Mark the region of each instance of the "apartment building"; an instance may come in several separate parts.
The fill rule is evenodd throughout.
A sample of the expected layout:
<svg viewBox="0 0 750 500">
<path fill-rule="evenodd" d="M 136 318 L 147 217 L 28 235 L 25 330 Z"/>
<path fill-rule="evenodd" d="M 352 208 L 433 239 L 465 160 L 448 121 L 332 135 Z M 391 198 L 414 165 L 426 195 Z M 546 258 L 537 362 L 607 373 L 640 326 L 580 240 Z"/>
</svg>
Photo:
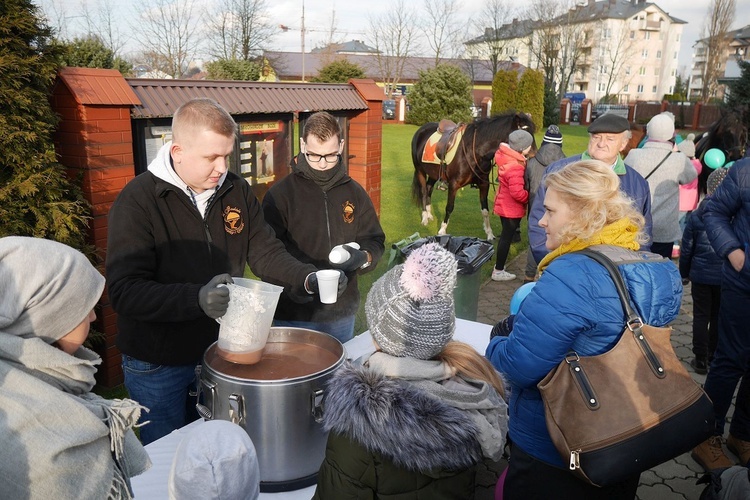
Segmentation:
<svg viewBox="0 0 750 500">
<path fill-rule="evenodd" d="M 738 60 L 750 60 L 750 24 L 741 28 L 728 33 L 720 58 L 722 62 L 719 72 L 719 84 L 716 88 L 715 95 L 711 96 L 723 99 L 727 88 L 721 81 L 739 77 Z M 688 87 L 688 98 L 698 97 L 702 95 L 703 82 L 705 74 L 705 67 L 708 56 L 708 38 L 697 40 L 693 46 L 692 65 Z"/>
<path fill-rule="evenodd" d="M 556 85 L 569 72 L 568 92 L 583 92 L 596 103 L 605 96 L 622 103 L 633 101 L 658 101 L 666 94 L 673 93 L 677 72 L 680 43 L 683 27 L 686 22 L 670 15 L 656 4 L 639 0 L 586 0 L 561 15 L 545 20 L 515 20 L 497 29 L 487 29 L 484 34 L 465 43 L 467 53 L 475 57 L 488 58 L 492 52 L 531 68 L 546 72 L 552 69 Z"/>
</svg>

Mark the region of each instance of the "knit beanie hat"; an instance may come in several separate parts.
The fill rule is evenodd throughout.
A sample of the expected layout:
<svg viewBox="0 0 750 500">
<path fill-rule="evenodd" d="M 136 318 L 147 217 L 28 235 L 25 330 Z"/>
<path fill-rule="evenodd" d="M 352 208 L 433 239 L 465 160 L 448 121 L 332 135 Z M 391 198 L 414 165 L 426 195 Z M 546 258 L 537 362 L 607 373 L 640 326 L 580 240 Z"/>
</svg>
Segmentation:
<svg viewBox="0 0 750 500">
<path fill-rule="evenodd" d="M 718 187 L 727 175 L 728 175 L 729 169 L 727 168 L 717 168 L 708 176 L 707 181 L 707 194 L 709 195 L 713 194 Z"/>
<path fill-rule="evenodd" d="M 510 133 L 508 140 L 508 144 L 511 149 L 518 152 L 522 152 L 526 149 L 532 145 L 533 139 L 530 133 L 525 130 L 519 129 Z"/>
<path fill-rule="evenodd" d="M 563 141 L 562 135 L 557 125 L 550 125 L 547 129 L 543 138 L 543 143 L 550 143 L 555 144 L 562 145 Z"/>
<path fill-rule="evenodd" d="M 193 499 L 210 500 L 256 500 L 259 496 L 260 473 L 256 451 L 253 443 L 244 429 L 238 425 L 224 420 L 209 420 L 198 425 L 185 436 L 177 447 L 168 480 L 169 498 L 176 500 L 189 500 Z"/>
<path fill-rule="evenodd" d="M 687 135 L 686 139 L 678 144 L 678 150 L 684 154 L 689 158 L 695 157 L 695 145 L 694 141 L 695 135 L 691 133 Z"/>
<path fill-rule="evenodd" d="M 663 112 L 653 117 L 647 124 L 647 137 L 651 140 L 666 142 L 672 139 L 675 131 L 673 119 Z"/>
<path fill-rule="evenodd" d="M 0 332 L 24 338 L 38 337 L 51 344 L 69 333 L 85 319 L 97 303 L 104 289 L 105 279 L 81 252 L 61 243 L 39 238 L 8 236 L 0 239 Z"/>
<path fill-rule="evenodd" d="M 455 330 L 455 311 L 453 293 L 457 279 L 457 262 L 453 254 L 436 243 L 428 243 L 412 251 L 403 264 L 394 267 L 374 283 L 367 297 L 365 310 L 371 334 L 384 353 L 399 357 L 409 357 L 426 360 L 435 357 L 452 338 Z"/>
</svg>

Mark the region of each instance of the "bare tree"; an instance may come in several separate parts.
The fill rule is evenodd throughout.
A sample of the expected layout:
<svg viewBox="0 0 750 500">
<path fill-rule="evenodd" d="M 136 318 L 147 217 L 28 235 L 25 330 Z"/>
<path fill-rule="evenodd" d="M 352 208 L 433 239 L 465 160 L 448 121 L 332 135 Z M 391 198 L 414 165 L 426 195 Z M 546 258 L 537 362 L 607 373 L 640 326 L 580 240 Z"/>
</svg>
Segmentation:
<svg viewBox="0 0 750 500">
<path fill-rule="evenodd" d="M 96 37 L 116 56 L 120 56 L 123 49 L 128 41 L 120 31 L 120 23 L 115 11 L 113 2 L 100 2 L 95 12 L 92 12 L 85 1 L 81 1 L 81 15 L 84 21 L 87 33 Z"/>
<path fill-rule="evenodd" d="M 465 28 L 460 21 L 460 11 L 458 0 L 423 0 L 423 9 L 425 15 L 423 22 L 423 31 L 427 42 L 434 56 L 435 66 L 439 65 L 442 59 L 455 57 L 460 53 L 461 41 Z"/>
<path fill-rule="evenodd" d="M 503 53 L 510 44 L 511 36 L 504 36 L 506 31 L 511 28 L 508 22 L 512 15 L 509 6 L 505 0 L 489 0 L 485 3 L 480 16 L 481 22 L 485 27 L 484 33 L 481 38 L 479 58 L 488 61 L 489 69 L 494 77 L 500 67 L 500 63 L 506 59 Z"/>
<path fill-rule="evenodd" d="M 736 4 L 735 0 L 711 0 L 702 30 L 706 52 L 706 59 L 702 79 L 702 100 L 706 101 L 711 97 L 716 95 L 721 68 L 725 62 L 725 53 L 727 46 L 727 35 L 730 30 L 733 19 L 734 21 Z"/>
<path fill-rule="evenodd" d="M 587 47 L 587 37 L 590 37 L 590 29 L 587 28 L 582 10 L 564 0 L 560 1 L 534 0 L 531 5 L 527 15 L 533 22 L 530 49 L 532 57 L 532 65 L 541 70 L 545 77 L 545 86 L 555 89 L 555 93 L 559 101 L 565 92 L 574 73 L 579 70 L 582 62 L 591 49 Z"/>
<path fill-rule="evenodd" d="M 586 43 L 587 32 L 585 23 L 586 19 L 581 10 L 573 8 L 568 10 L 559 20 L 560 25 L 559 44 L 559 49 L 556 70 L 559 79 L 558 81 L 557 94 L 560 98 L 564 94 L 574 73 L 579 70 L 587 52 Z"/>
<path fill-rule="evenodd" d="M 46 19 L 47 23 L 53 30 L 56 38 L 60 40 L 67 40 L 69 37 L 69 20 L 78 16 L 71 16 L 65 8 L 62 0 L 41 0 L 39 4 L 40 11 Z"/>
<path fill-rule="evenodd" d="M 602 44 L 600 48 L 600 52 L 601 68 L 605 75 L 605 96 L 611 96 L 614 84 L 618 81 L 623 85 L 629 84 L 633 77 L 625 78 L 626 74 L 624 66 L 634 56 L 638 49 L 637 44 L 630 37 L 630 29 L 625 25 L 620 25 L 618 29 L 609 34 L 608 43 Z M 601 24 L 598 27 L 600 31 L 607 28 Z M 591 35 L 592 33 L 595 37 L 596 31 L 590 31 Z M 618 93 L 622 89 L 617 89 Z"/>
<path fill-rule="evenodd" d="M 399 0 L 384 15 L 368 18 L 370 43 L 378 52 L 375 57 L 382 80 L 385 84 L 387 95 L 392 98 L 394 90 L 401 80 L 409 57 L 418 50 L 416 39 L 419 24 L 415 9 L 407 7 L 407 0 Z"/>
<path fill-rule="evenodd" d="M 131 28 L 137 36 L 143 53 L 153 53 L 158 56 L 154 60 L 163 62 L 163 66 L 155 68 L 175 78 L 179 78 L 187 69 L 188 64 L 195 56 L 197 52 L 199 41 L 198 25 L 201 17 L 196 8 L 196 0 L 140 0 L 135 7 L 141 14 L 139 18 Z"/>
<path fill-rule="evenodd" d="M 212 35 L 210 52 L 212 56 L 222 59 L 229 59 L 250 60 L 262 52 L 277 30 L 275 25 L 270 24 L 266 0 L 221 0 L 217 12 L 212 21 L 208 23 L 209 31 Z"/>
</svg>

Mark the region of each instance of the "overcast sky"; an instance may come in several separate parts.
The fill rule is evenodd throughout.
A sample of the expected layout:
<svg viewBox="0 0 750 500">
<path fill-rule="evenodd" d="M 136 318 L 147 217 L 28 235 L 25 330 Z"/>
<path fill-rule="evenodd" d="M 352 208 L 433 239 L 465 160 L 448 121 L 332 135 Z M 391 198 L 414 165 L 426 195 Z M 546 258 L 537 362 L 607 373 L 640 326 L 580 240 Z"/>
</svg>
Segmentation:
<svg viewBox="0 0 750 500">
<path fill-rule="evenodd" d="M 283 24 L 292 28 L 285 33 L 280 30 L 271 43 L 272 48 L 285 51 L 301 51 L 300 29 L 302 22 L 302 6 L 304 1 L 306 35 L 305 40 L 305 52 L 323 43 L 327 36 L 326 32 L 331 24 L 332 15 L 335 11 L 338 36 L 341 40 L 366 39 L 365 33 L 368 28 L 368 19 L 383 15 L 396 4 L 398 0 L 267 0 L 272 23 L 276 25 Z M 680 52 L 678 71 L 689 70 L 694 42 L 701 37 L 702 24 L 707 15 L 709 0 L 658 0 L 653 2 L 673 17 L 685 21 Z M 474 19 L 474 28 L 467 33 L 467 39 L 481 34 L 485 28 L 479 17 L 486 0 L 460 0 L 462 20 Z M 47 8 L 54 3 L 70 17 L 68 21 L 71 32 L 76 29 L 75 23 L 81 19 L 73 17 L 80 13 L 81 0 L 34 0 Z M 132 0 L 84 0 L 93 11 L 100 2 L 107 1 L 115 5 L 124 26 L 136 15 Z M 732 30 L 750 24 L 750 0 L 736 0 L 736 21 Z M 407 0 L 407 5 L 421 6 L 420 0 Z M 209 5 L 216 0 L 202 0 L 201 5 Z M 507 0 L 508 5 L 521 4 L 514 0 Z"/>
</svg>

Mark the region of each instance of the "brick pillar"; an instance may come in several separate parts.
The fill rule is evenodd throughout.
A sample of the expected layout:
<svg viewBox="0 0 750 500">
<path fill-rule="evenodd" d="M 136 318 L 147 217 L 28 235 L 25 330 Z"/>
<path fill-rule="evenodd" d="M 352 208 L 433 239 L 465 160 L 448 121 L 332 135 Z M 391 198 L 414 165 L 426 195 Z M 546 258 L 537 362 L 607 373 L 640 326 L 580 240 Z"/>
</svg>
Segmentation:
<svg viewBox="0 0 750 500">
<path fill-rule="evenodd" d="M 636 120 L 636 114 L 637 106 L 636 102 L 630 102 L 628 105 L 628 121 L 633 124 Z"/>
<path fill-rule="evenodd" d="M 354 157 L 349 160 L 349 175 L 363 187 L 370 197 L 377 212 L 380 216 L 381 193 L 382 118 L 380 114 L 381 104 L 383 97 L 382 89 L 375 84 L 374 80 L 368 79 L 353 79 L 348 82 L 355 87 L 364 100 L 368 102 L 369 108 L 349 120 L 349 154 Z"/>
<path fill-rule="evenodd" d="M 566 98 L 562 98 L 560 106 L 560 124 L 566 125 L 570 123 L 571 111 L 571 101 Z"/>
<path fill-rule="evenodd" d="M 492 97 L 484 97 L 481 102 L 481 118 L 484 118 L 492 116 L 491 115 Z"/>
<path fill-rule="evenodd" d="M 135 172 L 130 112 L 131 105 L 140 103 L 120 73 L 114 70 L 75 68 L 65 68 L 60 71 L 52 96 L 52 107 L 62 118 L 53 137 L 59 160 L 73 177 L 82 176 L 82 187 L 84 195 L 91 205 L 91 220 L 89 224 L 89 237 L 101 262 L 100 269 L 104 274 L 103 263 L 106 255 L 108 212 L 114 200 L 126 183 L 134 177 Z M 94 327 L 105 334 L 105 344 L 97 350 L 103 361 L 97 372 L 97 382 L 107 387 L 112 387 L 122 383 L 120 353 L 114 344 L 116 333 L 116 315 L 112 309 L 105 289 L 97 310 L 97 320 Z M 95 94 L 96 88 L 107 89 L 101 94 Z"/>
<path fill-rule="evenodd" d="M 584 99 L 581 104 L 580 112 L 580 116 L 579 123 L 582 125 L 589 125 L 592 120 L 591 114 L 592 116 L 593 106 L 591 99 Z"/>
</svg>

